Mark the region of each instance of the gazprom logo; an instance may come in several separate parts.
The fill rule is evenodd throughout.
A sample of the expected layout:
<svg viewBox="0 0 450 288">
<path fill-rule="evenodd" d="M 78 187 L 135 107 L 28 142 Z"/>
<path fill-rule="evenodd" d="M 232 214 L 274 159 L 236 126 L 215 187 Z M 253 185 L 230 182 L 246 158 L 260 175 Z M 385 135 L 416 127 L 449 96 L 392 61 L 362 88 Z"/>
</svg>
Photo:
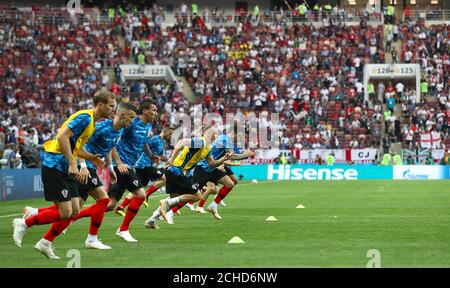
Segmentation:
<svg viewBox="0 0 450 288">
<path fill-rule="evenodd" d="M 333 168 L 329 167 L 325 168 L 297 168 L 291 169 L 291 165 L 278 165 L 280 166 L 269 165 L 268 170 L 267 179 L 270 180 L 358 180 L 358 170 L 351 168 Z"/>
<path fill-rule="evenodd" d="M 414 179 L 421 180 L 425 180 L 429 178 L 429 176 L 425 174 L 412 174 L 411 175 L 410 170 L 408 167 L 403 173 L 403 179 L 407 179 L 414 180 Z"/>
</svg>

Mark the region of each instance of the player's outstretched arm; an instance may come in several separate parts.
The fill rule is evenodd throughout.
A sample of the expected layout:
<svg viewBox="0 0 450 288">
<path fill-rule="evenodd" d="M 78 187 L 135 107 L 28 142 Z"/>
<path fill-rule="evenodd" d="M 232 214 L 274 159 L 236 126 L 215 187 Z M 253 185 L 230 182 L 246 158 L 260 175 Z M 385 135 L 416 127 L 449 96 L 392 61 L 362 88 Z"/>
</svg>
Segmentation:
<svg viewBox="0 0 450 288">
<path fill-rule="evenodd" d="M 145 144 L 144 147 L 143 151 L 154 163 L 159 164 L 159 163 L 161 160 L 161 158 L 153 152 L 150 148 L 148 144 Z"/>
<path fill-rule="evenodd" d="M 234 154 L 232 157 L 233 160 L 239 160 L 246 159 L 250 157 L 254 157 L 255 156 L 255 152 L 250 150 L 245 150 L 243 153 L 239 154 Z"/>
<path fill-rule="evenodd" d="M 221 158 L 217 160 L 214 160 L 212 156 L 210 156 L 210 155 L 205 158 L 207 161 L 210 168 L 215 168 L 223 164 L 225 161 L 230 159 L 232 155 L 229 151 L 226 155 Z"/>
</svg>

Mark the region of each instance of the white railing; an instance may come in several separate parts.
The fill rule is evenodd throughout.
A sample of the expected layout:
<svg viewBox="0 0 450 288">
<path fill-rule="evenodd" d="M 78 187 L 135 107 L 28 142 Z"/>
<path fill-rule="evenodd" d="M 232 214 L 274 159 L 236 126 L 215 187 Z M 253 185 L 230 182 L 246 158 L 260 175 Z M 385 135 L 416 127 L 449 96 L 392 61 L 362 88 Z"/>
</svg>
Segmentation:
<svg viewBox="0 0 450 288">
<path fill-rule="evenodd" d="M 207 25 L 232 25 L 249 20 L 253 24 L 267 24 L 278 23 L 283 21 L 287 23 L 309 23 L 314 22 L 321 23 L 325 17 L 327 19 L 333 18 L 336 22 L 360 22 L 363 18 L 368 22 L 383 23 L 383 14 L 379 12 L 363 14 L 361 12 L 349 10 L 336 13 L 323 11 L 318 12 L 314 11 L 310 11 L 305 15 L 300 15 L 295 11 L 261 11 L 258 17 L 253 16 L 250 12 L 242 12 L 231 10 L 220 10 L 215 13 L 211 10 L 207 17 L 202 10 L 200 15 Z M 54 25 L 78 22 L 78 23 L 87 22 L 101 24 L 112 24 L 114 19 L 109 18 L 107 12 L 94 9 L 85 8 L 82 12 L 74 15 L 69 14 L 67 10 L 61 8 L 57 8 L 35 11 L 26 8 L 16 9 L 12 9 L 0 6 L 0 20 L 12 19 L 17 21 L 21 20 L 50 25 Z M 153 19 L 152 11 L 149 10 L 146 14 L 150 22 L 169 25 L 183 22 L 189 25 L 193 16 L 189 13 L 183 14 L 179 11 L 167 11 L 161 12 Z M 140 11 L 137 16 L 143 16 L 145 11 Z"/>
<path fill-rule="evenodd" d="M 408 20 L 413 21 L 419 19 L 424 19 L 427 21 L 450 21 L 450 10 L 411 10 L 410 12 L 410 16 L 406 18 L 406 14 L 404 11 L 403 16 L 403 20 Z"/>
</svg>

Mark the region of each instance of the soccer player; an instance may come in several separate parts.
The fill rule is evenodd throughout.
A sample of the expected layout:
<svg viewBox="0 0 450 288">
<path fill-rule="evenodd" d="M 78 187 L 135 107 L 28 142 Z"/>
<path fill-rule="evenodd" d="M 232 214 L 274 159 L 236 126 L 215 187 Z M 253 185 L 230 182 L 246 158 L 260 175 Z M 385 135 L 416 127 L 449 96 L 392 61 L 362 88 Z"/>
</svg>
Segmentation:
<svg viewBox="0 0 450 288">
<path fill-rule="evenodd" d="M 201 187 L 205 190 L 196 210 L 202 213 L 206 212 L 203 207 L 208 196 L 216 191 L 216 187 L 220 182 L 223 186 L 217 194 L 213 202 L 209 205 L 207 210 L 212 213 L 215 218 L 219 220 L 222 219 L 218 212 L 218 206 L 222 200 L 226 197 L 237 183 L 237 178 L 228 166 L 229 165 L 233 166 L 236 164 L 226 162 L 218 168 L 210 168 L 208 164 L 204 159 L 197 164 L 197 166 L 194 171 L 194 182 L 199 183 Z M 234 145 L 230 137 L 225 134 L 221 134 L 217 139 L 212 146 L 211 155 L 214 159 L 219 159 L 227 153 L 232 153 L 232 160 L 239 160 L 255 156 L 254 152 L 250 150 L 242 151 Z M 168 212 L 168 218 L 173 217 L 173 213 L 175 213 L 183 206 L 179 205 Z M 233 133 L 232 137 L 237 134 Z"/>
<path fill-rule="evenodd" d="M 143 152 L 134 167 L 135 167 L 136 173 L 140 179 L 142 184 L 145 185 L 151 181 L 157 180 L 153 185 L 148 188 L 146 192 L 146 200 L 152 194 L 159 189 L 165 185 L 166 181 L 164 174 L 164 169 L 158 169 L 152 165 L 154 164 L 144 152 Z M 174 128 L 167 124 L 163 128 L 160 134 L 152 137 L 148 141 L 148 145 L 153 154 L 161 158 L 161 161 L 166 162 L 167 160 L 164 155 L 165 151 L 165 146 L 166 142 L 171 140 L 170 139 Z M 116 213 L 120 215 L 125 216 L 124 208 L 132 201 L 133 195 L 131 192 L 123 201 L 120 205 L 116 210 Z"/>
<path fill-rule="evenodd" d="M 75 178 L 80 174 L 77 162 L 77 156 L 82 157 L 90 161 L 97 167 L 103 167 L 104 163 L 98 155 L 93 155 L 87 152 L 82 149 L 94 132 L 96 120 L 109 117 L 116 105 L 115 95 L 103 89 L 94 94 L 93 99 L 95 109 L 81 110 L 71 115 L 63 124 L 55 138 L 44 143 L 45 155 L 42 164 L 42 180 L 44 187 L 44 193 L 46 201 L 53 201 L 59 209 L 53 209 L 45 210 L 27 219 L 17 218 L 13 220 L 13 225 L 14 229 L 13 238 L 17 246 L 21 247 L 23 237 L 29 228 L 35 225 L 42 225 L 52 223 L 63 220 L 68 220 L 77 216 L 79 212 L 79 188 Z M 50 241 L 43 238 L 34 247 L 49 258 L 54 259 L 60 258 L 55 255 Z"/>
<path fill-rule="evenodd" d="M 77 217 L 74 219 L 55 222 L 43 238 L 51 242 L 74 221 L 86 217 L 91 217 L 91 221 L 89 233 L 85 243 L 85 248 L 99 249 L 103 250 L 112 248 L 103 244 L 97 237 L 98 232 L 103 220 L 106 209 L 109 202 L 109 198 L 105 188 L 97 174 L 96 167 L 90 162 L 80 158 L 79 160 L 81 168 L 78 176 L 80 193 L 80 208 L 84 205 L 89 194 L 96 200 L 95 204 L 81 210 Z M 138 109 L 133 105 L 129 103 L 121 103 L 118 107 L 116 114 L 113 120 L 107 120 L 96 123 L 96 128 L 93 134 L 84 148 L 88 152 L 94 155 L 99 155 L 106 158 L 107 165 L 111 163 L 110 152 L 118 143 L 125 128 L 129 126 L 135 117 Z M 43 210 L 50 209 L 58 209 L 55 205 L 49 207 L 40 209 L 29 207 L 25 207 L 25 218 L 32 216 Z M 109 165 L 111 178 L 112 183 L 116 180 L 116 175 L 111 165 Z"/>
<path fill-rule="evenodd" d="M 107 210 L 110 211 L 114 210 L 121 199 L 126 189 L 134 194 L 134 197 L 130 203 L 123 221 L 121 225 L 116 232 L 116 235 L 128 242 L 138 242 L 129 232 L 129 225 L 135 217 L 146 197 L 145 191 L 143 185 L 134 168 L 133 168 L 143 151 L 149 155 L 151 160 L 158 164 L 160 158 L 152 154 L 148 147 L 147 143 L 152 127 L 151 122 L 156 120 L 158 114 L 156 105 L 150 100 L 146 99 L 140 103 L 138 112 L 139 116 L 135 118 L 130 126 L 126 128 L 118 145 L 112 151 L 112 156 L 115 164 L 114 169 L 117 175 L 117 183 L 110 187 L 108 193 L 110 200 Z"/>
<path fill-rule="evenodd" d="M 196 137 L 188 139 L 183 139 L 179 140 L 167 162 L 168 168 L 165 173 L 166 179 L 166 191 L 172 198 L 160 200 L 160 208 L 155 210 L 152 216 L 146 221 L 145 226 L 153 229 L 158 228 L 157 221 L 160 214 L 170 224 L 173 222 L 171 218 L 168 218 L 166 213 L 171 207 L 190 202 L 195 202 L 202 199 L 199 184 L 194 182 L 192 175 L 193 169 L 202 159 L 206 159 L 209 167 L 217 167 L 230 158 L 230 154 L 226 154 L 220 159 L 214 160 L 210 154 L 211 145 L 215 140 L 217 136 L 217 129 L 212 126 L 201 127 L 204 137 L 200 138 Z"/>
</svg>

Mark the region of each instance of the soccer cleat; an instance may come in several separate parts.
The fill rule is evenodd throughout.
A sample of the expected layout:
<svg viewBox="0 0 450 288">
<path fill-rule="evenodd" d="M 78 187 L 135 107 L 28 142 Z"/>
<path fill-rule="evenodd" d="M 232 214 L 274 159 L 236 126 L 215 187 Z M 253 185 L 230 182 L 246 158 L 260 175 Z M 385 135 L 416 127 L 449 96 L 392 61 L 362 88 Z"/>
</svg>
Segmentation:
<svg viewBox="0 0 450 288">
<path fill-rule="evenodd" d="M 120 227 L 116 232 L 116 236 L 117 236 L 123 239 L 128 242 L 137 242 L 139 241 L 134 238 L 133 238 L 129 232 L 129 230 L 121 231 L 120 232 Z"/>
<path fill-rule="evenodd" d="M 167 213 L 166 216 L 166 220 L 167 224 L 173 225 L 174 224 L 173 219 L 173 218 L 172 214 Z"/>
<path fill-rule="evenodd" d="M 164 200 L 160 200 L 160 214 L 163 218 L 163 219 L 167 221 L 167 215 L 166 213 L 169 209 L 168 203 L 167 203 L 166 199 L 162 199 Z"/>
<path fill-rule="evenodd" d="M 143 205 L 144 205 L 146 209 L 147 207 L 148 209 L 149 205 L 147 200 L 144 200 Z"/>
<path fill-rule="evenodd" d="M 208 211 L 209 212 L 213 214 L 214 218 L 216 218 L 218 220 L 222 220 L 222 219 L 217 210 L 217 207 L 212 207 L 210 204 L 207 209 Z"/>
<path fill-rule="evenodd" d="M 159 216 L 159 220 L 164 220 L 163 216 Z"/>
<path fill-rule="evenodd" d="M 115 213 L 120 216 L 125 217 L 126 213 L 125 213 L 123 208 L 119 207 L 115 209 Z"/>
<path fill-rule="evenodd" d="M 13 229 L 14 227 L 13 238 L 14 240 L 16 245 L 20 248 L 22 243 L 22 240 L 28 228 L 25 223 L 25 220 L 20 218 L 17 218 L 13 220 Z"/>
<path fill-rule="evenodd" d="M 196 211 L 194 205 L 188 203 L 187 202 L 185 206 L 191 210 L 192 211 Z"/>
<path fill-rule="evenodd" d="M 196 211 L 202 214 L 206 214 L 207 213 L 204 209 L 203 207 L 197 206 Z"/>
<path fill-rule="evenodd" d="M 225 207 L 227 206 L 225 202 L 222 200 L 219 204 L 220 206 Z"/>
<path fill-rule="evenodd" d="M 44 239 L 42 239 L 35 245 L 35 249 L 37 250 L 48 258 L 51 259 L 60 259 L 60 257 L 59 257 L 54 254 L 55 248 L 50 244 L 52 243 Z"/>
<path fill-rule="evenodd" d="M 112 249 L 111 247 L 104 244 L 99 240 L 98 239 L 95 241 L 90 241 L 86 240 L 85 245 L 86 248 L 91 249 L 108 250 Z"/>
<path fill-rule="evenodd" d="M 37 214 L 37 209 L 29 206 L 27 206 L 23 208 L 23 219 L 25 219 L 29 217 L 33 216 Z"/>
<path fill-rule="evenodd" d="M 145 223 L 145 227 L 151 229 L 160 229 L 160 228 L 157 224 L 157 222 L 150 219 L 148 219 Z"/>
</svg>

